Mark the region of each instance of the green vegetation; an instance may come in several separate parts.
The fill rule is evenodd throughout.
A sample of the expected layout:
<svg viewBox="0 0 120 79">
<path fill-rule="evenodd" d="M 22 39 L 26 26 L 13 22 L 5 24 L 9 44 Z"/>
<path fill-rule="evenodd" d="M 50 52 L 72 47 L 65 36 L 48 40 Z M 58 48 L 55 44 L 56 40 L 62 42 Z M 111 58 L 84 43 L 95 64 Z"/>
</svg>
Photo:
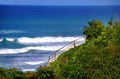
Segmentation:
<svg viewBox="0 0 120 79">
<path fill-rule="evenodd" d="M 98 20 L 94 20 L 90 22 L 88 22 L 88 26 L 84 28 L 84 33 L 86 36 L 86 43 L 82 45 L 76 47 L 60 55 L 58 59 L 49 66 L 51 66 L 53 67 L 54 75 L 56 79 L 116 79 L 120 78 L 120 22 L 113 23 L 111 18 L 108 23 L 108 26 L 104 26 L 102 22 Z"/>
<path fill-rule="evenodd" d="M 86 27 L 85 28 L 83 33 L 86 35 L 86 43 L 82 45 L 78 46 L 67 51 L 60 55 L 56 61 L 51 63 L 50 64 L 48 67 L 39 67 L 36 72 L 22 72 L 22 70 L 14 69 L 16 68 L 10 69 L 8 69 L 0 68 L 0 79 L 119 79 L 120 77 L 120 22 L 118 21 L 114 23 L 111 18 L 108 22 L 108 24 L 106 27 L 101 21 L 97 20 L 94 20 L 90 22 L 88 22 L 88 26 Z"/>
<path fill-rule="evenodd" d="M 37 71 L 35 72 L 24 72 L 21 70 L 13 68 L 12 69 L 8 69 L 0 68 L 0 79 L 53 79 L 53 70 L 52 72 L 51 68 L 45 66 L 43 67 L 38 67 Z"/>
</svg>

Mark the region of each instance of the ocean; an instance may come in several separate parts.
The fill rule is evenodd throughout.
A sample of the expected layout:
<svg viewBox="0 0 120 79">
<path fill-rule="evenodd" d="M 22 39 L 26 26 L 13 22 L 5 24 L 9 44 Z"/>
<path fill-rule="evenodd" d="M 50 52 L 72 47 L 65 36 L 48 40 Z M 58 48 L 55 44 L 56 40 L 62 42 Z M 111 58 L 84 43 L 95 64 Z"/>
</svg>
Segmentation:
<svg viewBox="0 0 120 79">
<path fill-rule="evenodd" d="M 25 71 L 33 71 L 38 68 L 41 64 L 42 65 L 48 61 L 48 56 L 52 54 L 57 50 L 66 44 L 78 38 L 79 38 L 83 39 L 84 37 L 83 33 L 84 27 L 88 25 L 87 22 L 90 21 L 97 19 L 95 20 L 101 20 L 107 27 L 107 24 L 108 20 L 112 17 L 114 21 L 119 18 L 120 20 L 119 12 L 120 14 L 120 6 L 37 6 L 9 5 L 0 5 L 0 67 L 9 68 L 15 68 L 22 69 Z M 81 43 L 82 44 L 86 40 L 82 40 Z"/>
</svg>

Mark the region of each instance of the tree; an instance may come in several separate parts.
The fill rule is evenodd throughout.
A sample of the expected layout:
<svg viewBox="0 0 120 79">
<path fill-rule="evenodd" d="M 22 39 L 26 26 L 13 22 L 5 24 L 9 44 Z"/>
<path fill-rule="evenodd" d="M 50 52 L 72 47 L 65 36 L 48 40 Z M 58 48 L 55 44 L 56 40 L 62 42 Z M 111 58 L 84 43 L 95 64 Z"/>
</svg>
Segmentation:
<svg viewBox="0 0 120 79">
<path fill-rule="evenodd" d="M 86 39 L 89 40 L 94 39 L 92 38 L 97 38 L 101 33 L 104 26 L 101 21 L 97 20 L 92 20 L 94 21 L 88 22 L 88 26 L 84 28 L 84 32 L 82 32 L 86 35 Z"/>
<path fill-rule="evenodd" d="M 111 27 L 113 24 L 113 18 L 110 18 L 108 22 L 108 23 Z"/>
</svg>

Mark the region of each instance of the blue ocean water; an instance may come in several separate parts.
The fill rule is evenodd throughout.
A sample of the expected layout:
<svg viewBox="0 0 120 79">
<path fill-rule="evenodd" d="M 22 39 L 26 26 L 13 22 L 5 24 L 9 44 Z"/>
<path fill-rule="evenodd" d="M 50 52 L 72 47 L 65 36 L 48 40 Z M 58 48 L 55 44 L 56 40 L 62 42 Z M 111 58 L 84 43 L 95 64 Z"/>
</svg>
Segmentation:
<svg viewBox="0 0 120 79">
<path fill-rule="evenodd" d="M 11 68 L 15 67 L 16 68 L 20 68 L 24 70 L 34 70 L 42 63 L 46 62 L 48 58 L 48 56 L 54 52 L 56 50 L 63 46 L 67 43 L 72 41 L 80 37 L 83 38 L 83 34 L 82 33 L 85 25 L 86 26 L 87 26 L 87 22 L 95 19 L 100 20 L 101 20 L 106 26 L 108 21 L 111 16 L 115 22 L 116 18 L 120 18 L 119 14 L 120 12 L 120 6 L 26 6 L 4 5 L 0 5 L 0 67 Z M 84 40 L 80 42 L 82 43 Z"/>
</svg>

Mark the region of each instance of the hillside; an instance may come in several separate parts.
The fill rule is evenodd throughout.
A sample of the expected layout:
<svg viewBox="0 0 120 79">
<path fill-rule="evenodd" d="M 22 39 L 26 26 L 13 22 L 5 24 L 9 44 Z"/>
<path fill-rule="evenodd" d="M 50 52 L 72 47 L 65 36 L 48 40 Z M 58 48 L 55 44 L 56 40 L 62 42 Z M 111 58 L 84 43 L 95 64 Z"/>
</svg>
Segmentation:
<svg viewBox="0 0 120 79">
<path fill-rule="evenodd" d="M 55 75 L 55 79 L 116 79 L 120 78 L 120 22 L 116 21 L 118 22 L 113 23 L 111 18 L 108 23 L 108 26 L 104 26 L 101 21 L 95 20 L 88 22 L 88 26 L 84 28 L 84 33 L 86 36 L 86 43 L 82 45 L 76 47 L 60 55 L 58 59 L 50 65 L 53 69 L 53 71 Z"/>
</svg>

